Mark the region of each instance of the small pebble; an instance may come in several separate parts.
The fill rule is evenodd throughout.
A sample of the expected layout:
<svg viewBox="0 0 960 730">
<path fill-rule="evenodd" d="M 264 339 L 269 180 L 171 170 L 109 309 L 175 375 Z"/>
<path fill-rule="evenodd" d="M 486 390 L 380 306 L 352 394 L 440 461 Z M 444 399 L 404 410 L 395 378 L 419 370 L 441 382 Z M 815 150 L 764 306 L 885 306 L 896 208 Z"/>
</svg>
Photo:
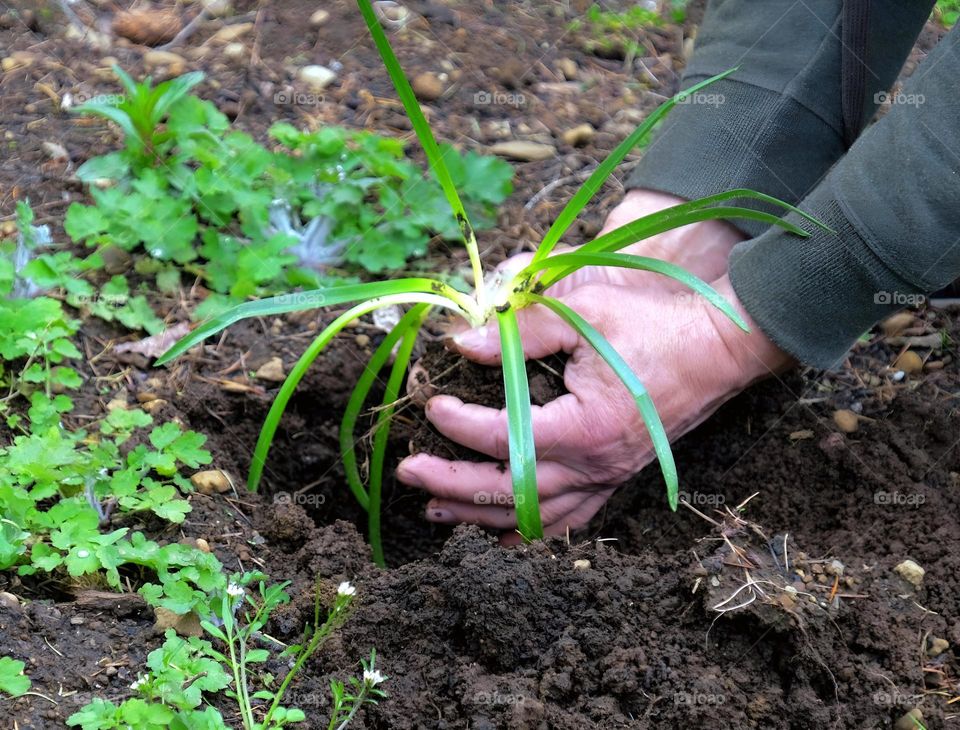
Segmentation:
<svg viewBox="0 0 960 730">
<path fill-rule="evenodd" d="M 418 99 L 428 102 L 438 100 L 443 94 L 443 85 L 437 75 L 429 72 L 417 74 L 412 81 L 411 85 Z"/>
<path fill-rule="evenodd" d="M 921 372 L 923 368 L 923 359 L 914 351 L 908 350 L 899 356 L 894 364 L 894 368 L 901 370 L 908 374 L 913 374 Z"/>
<path fill-rule="evenodd" d="M 233 42 L 226 45 L 223 49 L 222 54 L 227 60 L 234 61 L 238 61 L 243 60 L 246 56 L 246 48 L 244 44 L 239 42 Z"/>
<path fill-rule="evenodd" d="M 255 377 L 260 380 L 264 380 L 272 382 L 283 382 L 286 378 L 281 358 L 277 357 L 273 357 L 256 370 Z"/>
<path fill-rule="evenodd" d="M 845 568 L 844 564 L 840 561 L 835 559 L 828 563 L 825 567 L 825 572 L 830 575 L 838 576 L 842 576 Z"/>
<path fill-rule="evenodd" d="M 193 485 L 200 493 L 208 495 L 216 493 L 225 493 L 231 489 L 231 481 L 228 475 L 223 470 L 216 469 L 197 472 L 191 476 L 190 480 Z"/>
<path fill-rule="evenodd" d="M 591 566 L 591 561 L 584 559 L 579 559 L 574 561 L 573 566 L 574 570 L 581 571 L 588 570 Z"/>
<path fill-rule="evenodd" d="M 250 33 L 254 29 L 255 24 L 251 22 L 239 23 L 225 26 L 216 32 L 207 42 L 209 44 L 218 45 L 229 44 Z"/>
<path fill-rule="evenodd" d="M 950 645 L 948 641 L 942 638 L 932 637 L 929 641 L 927 650 L 927 654 L 931 657 L 936 657 L 948 650 Z"/>
<path fill-rule="evenodd" d="M 925 573 L 925 570 L 913 560 L 907 559 L 898 564 L 893 570 L 906 581 L 918 589 L 921 587 Z"/>
<path fill-rule="evenodd" d="M 365 348 L 370 344 L 370 337 L 365 334 L 359 334 L 355 336 L 355 341 L 358 347 Z"/>
<path fill-rule="evenodd" d="M 171 52 L 155 50 L 151 50 L 144 54 L 143 59 L 144 65 L 149 69 L 153 69 L 161 67 L 166 67 L 171 76 L 178 76 L 183 74 L 186 69 L 186 61 L 183 57 Z"/>
<path fill-rule="evenodd" d="M 148 413 L 153 414 L 158 412 L 169 403 L 166 399 L 158 398 L 142 404 L 142 409 Z"/>
<path fill-rule="evenodd" d="M 69 154 L 64 146 L 55 142 L 45 141 L 41 143 L 41 149 L 51 160 L 58 161 L 64 161 L 69 160 Z"/>
<path fill-rule="evenodd" d="M 855 433 L 859 428 L 859 418 L 852 410 L 844 409 L 834 411 L 833 416 L 834 422 L 840 431 L 847 433 Z"/>
<path fill-rule="evenodd" d="M 880 326 L 884 335 L 889 337 L 898 335 L 905 329 L 911 326 L 914 320 L 914 315 L 908 312 L 900 312 L 893 315 L 882 322 Z"/>
<path fill-rule="evenodd" d="M 523 161 L 536 161 L 550 159 L 556 157 L 557 151 L 553 145 L 522 140 L 514 140 L 494 144 L 488 150 L 493 154 Z"/>
<path fill-rule="evenodd" d="M 331 84 L 336 78 L 336 73 L 327 67 L 318 65 L 310 65 L 300 69 L 297 75 L 300 81 L 315 89 L 322 90 Z"/>
<path fill-rule="evenodd" d="M 555 66 L 565 80 L 573 80 L 577 77 L 578 69 L 576 62 L 568 58 L 561 58 L 556 61 Z"/>
<path fill-rule="evenodd" d="M 330 12 L 324 9 L 318 9 L 310 16 L 309 23 L 310 27 L 315 29 L 325 24 L 330 19 Z"/>
<path fill-rule="evenodd" d="M 585 123 L 563 132 L 562 139 L 565 144 L 576 147 L 584 146 L 592 140 L 595 134 L 595 130 L 592 125 Z"/>
</svg>

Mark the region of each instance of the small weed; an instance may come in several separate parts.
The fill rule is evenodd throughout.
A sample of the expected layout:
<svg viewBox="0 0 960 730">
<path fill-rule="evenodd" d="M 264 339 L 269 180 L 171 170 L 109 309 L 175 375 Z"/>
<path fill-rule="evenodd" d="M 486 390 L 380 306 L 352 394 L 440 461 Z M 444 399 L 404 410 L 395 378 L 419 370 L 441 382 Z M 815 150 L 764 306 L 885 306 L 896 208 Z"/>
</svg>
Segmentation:
<svg viewBox="0 0 960 730">
<path fill-rule="evenodd" d="M 152 88 L 150 78 L 137 84 L 118 68 L 114 69 L 127 92 L 121 99 L 78 106 L 76 113 L 102 115 L 117 124 L 124 133 L 125 149 L 89 160 L 78 169 L 78 176 L 89 184 L 93 205 L 71 204 L 64 225 L 72 240 L 94 247 L 116 246 L 126 251 L 144 250 L 156 262 L 170 262 L 201 278 L 214 293 L 199 313 L 209 314 L 226 303 L 300 287 L 338 284 L 331 268 L 359 268 L 373 272 L 401 268 L 409 258 L 423 255 L 431 238 L 456 240 L 460 228 L 447 207 L 441 187 L 405 157 L 402 142 L 371 133 L 329 126 L 307 133 L 285 123 L 275 124 L 268 133 L 275 147 L 269 150 L 244 133 L 231 130 L 228 120 L 214 105 L 187 93 L 203 78 L 194 73 Z M 472 214 L 481 226 L 492 224 L 495 208 L 511 191 L 512 168 L 502 160 L 444 148 L 443 154 Z M 175 271 L 164 274 L 175 289 L 178 279 Z"/>
</svg>

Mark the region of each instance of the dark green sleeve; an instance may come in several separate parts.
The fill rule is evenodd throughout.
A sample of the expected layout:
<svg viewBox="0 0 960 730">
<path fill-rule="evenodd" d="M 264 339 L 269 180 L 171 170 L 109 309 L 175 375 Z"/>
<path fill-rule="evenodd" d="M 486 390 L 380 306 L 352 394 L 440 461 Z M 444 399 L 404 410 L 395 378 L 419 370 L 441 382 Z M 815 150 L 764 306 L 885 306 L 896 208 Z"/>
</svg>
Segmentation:
<svg viewBox="0 0 960 730">
<path fill-rule="evenodd" d="M 683 88 L 738 65 L 740 69 L 733 77 L 716 83 L 670 113 L 628 181 L 629 187 L 653 189 L 692 199 L 738 187 L 753 188 L 794 204 L 804 198 L 845 150 L 841 98 L 842 0 L 712 0 L 697 39 L 695 52 L 682 81 Z M 875 0 L 871 4 L 866 43 L 866 89 L 863 120 L 875 112 L 875 95 L 891 86 L 934 4 L 933 0 Z M 747 234 L 757 235 L 764 229 L 753 223 L 737 223 Z"/>
<path fill-rule="evenodd" d="M 834 234 L 819 232 L 805 239 L 772 229 L 734 249 L 729 275 L 740 300 L 763 331 L 782 348 L 808 363 L 827 368 L 837 363 L 857 337 L 883 317 L 960 278 L 960 96 L 956 91 L 960 70 L 960 28 L 953 29 L 926 58 L 895 99 L 890 113 L 870 127 L 800 206 L 836 230 Z"/>
</svg>

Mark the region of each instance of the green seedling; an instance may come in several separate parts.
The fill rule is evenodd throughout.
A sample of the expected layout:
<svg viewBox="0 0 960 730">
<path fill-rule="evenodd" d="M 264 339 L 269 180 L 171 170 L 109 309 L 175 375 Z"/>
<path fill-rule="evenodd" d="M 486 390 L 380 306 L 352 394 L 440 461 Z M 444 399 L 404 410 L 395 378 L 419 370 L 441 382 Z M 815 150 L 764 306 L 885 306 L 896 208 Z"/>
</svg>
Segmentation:
<svg viewBox="0 0 960 730">
<path fill-rule="evenodd" d="M 209 695 L 225 691 L 237 704 L 243 730 L 278 730 L 306 720 L 305 712 L 281 703 L 291 683 L 329 635 L 345 621 L 356 592 L 351 583 L 340 583 L 334 602 L 324 618 L 318 584 L 313 621 L 305 630 L 301 644 L 285 647 L 263 631 L 274 610 L 290 601 L 282 584 L 266 586 L 262 573 L 235 575 L 222 587 L 213 615 L 200 623 L 208 635 L 226 647 L 222 652 L 211 641 L 197 637 L 180 638 L 171 628 L 166 631 L 164 644 L 147 656 L 147 671 L 139 675 L 129 688 L 137 694 L 118 705 L 101 699 L 94 700 L 68 719 L 68 725 L 94 730 L 137 728 L 172 728 L 176 730 L 226 730 L 230 727 L 217 709 L 205 705 Z M 360 661 L 364 668 L 363 681 L 351 679 L 352 692 L 347 692 L 341 682 L 331 682 L 331 728 L 344 729 L 362 706 L 387 696 L 376 686 L 387 678 L 374 669 L 375 651 L 368 664 Z M 275 689 L 275 678 L 263 668 L 270 659 L 289 659 L 289 668 Z M 0 659 L 0 690 L 4 664 Z"/>
<path fill-rule="evenodd" d="M 335 680 L 331 682 L 331 691 L 333 702 L 333 708 L 327 730 L 344 730 L 362 707 L 368 704 L 376 705 L 380 699 L 386 698 L 387 694 L 377 686 L 389 678 L 376 669 L 376 649 L 371 652 L 369 661 L 361 660 L 362 674 L 360 679 L 353 677 L 349 679 L 349 690 L 344 683 Z"/>
<path fill-rule="evenodd" d="M 138 84 L 125 72 L 114 64 L 113 70 L 126 91 L 126 95 L 117 97 L 100 97 L 75 107 L 74 112 L 99 116 L 108 119 L 118 125 L 124 133 L 126 148 L 130 161 L 142 165 L 149 165 L 162 158 L 165 148 L 174 136 L 170 131 L 163 129 L 161 125 L 175 103 L 186 96 L 192 88 L 201 82 L 203 74 L 199 72 L 190 73 L 153 86 L 151 76 Z"/>
<path fill-rule="evenodd" d="M 341 445 L 348 483 L 358 501 L 368 512 L 369 537 L 377 563 L 384 561 L 380 537 L 380 488 L 389 421 L 417 334 L 431 310 L 444 309 L 475 327 L 496 321 L 500 333 L 509 433 L 510 466 L 519 532 L 527 541 L 543 537 L 537 493 L 536 464 L 529 393 L 516 311 L 531 305 L 544 305 L 564 320 L 596 349 L 628 388 L 646 424 L 666 483 L 669 506 L 677 509 L 678 479 L 669 441 L 652 400 L 639 379 L 594 326 L 548 293 L 550 286 L 585 266 L 610 266 L 651 271 L 676 279 L 697 292 L 745 331 L 747 327 L 733 307 L 705 282 L 669 262 L 617 252 L 642 239 L 695 222 L 716 219 L 743 218 L 778 226 L 799 236 L 809 235 L 804 229 L 773 214 L 731 204 L 736 199 L 749 199 L 780 207 L 820 226 L 812 217 L 783 202 L 752 190 L 734 190 L 679 205 L 640 219 L 608 233 L 570 253 L 551 256 L 558 242 L 615 168 L 673 106 L 691 94 L 732 73 L 734 69 L 697 84 L 662 105 L 606 158 L 567 204 L 541 241 L 529 265 L 517 272 L 485 276 L 474 233 L 440 149 L 368 0 L 358 0 L 359 7 L 436 177 L 455 216 L 470 259 L 475 289 L 471 297 L 434 278 L 407 278 L 315 290 L 244 303 L 204 323 L 162 355 L 157 364 L 168 362 L 204 339 L 247 317 L 261 317 L 324 306 L 353 305 L 324 329 L 303 354 L 278 392 L 263 426 L 253 456 L 248 485 L 252 491 L 258 488 L 268 452 L 282 415 L 304 373 L 338 332 L 352 321 L 379 308 L 394 305 L 413 305 L 374 353 L 366 372 L 358 381 L 341 426 Z M 361 407 L 375 379 L 399 344 L 388 378 L 384 404 L 377 418 L 368 486 L 364 485 L 359 473 L 352 434 Z"/>
</svg>

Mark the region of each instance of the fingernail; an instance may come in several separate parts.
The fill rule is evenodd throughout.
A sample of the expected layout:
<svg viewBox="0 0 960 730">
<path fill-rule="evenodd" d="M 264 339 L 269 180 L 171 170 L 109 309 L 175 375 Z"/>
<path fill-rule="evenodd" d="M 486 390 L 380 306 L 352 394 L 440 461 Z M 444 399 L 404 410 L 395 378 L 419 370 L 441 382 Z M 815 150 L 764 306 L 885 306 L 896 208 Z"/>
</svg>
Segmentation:
<svg viewBox="0 0 960 730">
<path fill-rule="evenodd" d="M 422 487 L 423 485 L 422 481 L 416 473 L 402 462 L 397 466 L 396 475 L 399 481 L 411 487 Z"/>
<path fill-rule="evenodd" d="M 448 510 L 436 508 L 430 508 L 428 507 L 426 511 L 426 516 L 429 521 L 438 522 L 452 522 L 456 521 L 452 513 Z"/>
<path fill-rule="evenodd" d="M 463 331 L 453 336 L 452 341 L 459 347 L 466 349 L 476 349 L 481 347 L 486 344 L 488 333 L 488 325 L 482 325 L 481 327 Z"/>
</svg>

